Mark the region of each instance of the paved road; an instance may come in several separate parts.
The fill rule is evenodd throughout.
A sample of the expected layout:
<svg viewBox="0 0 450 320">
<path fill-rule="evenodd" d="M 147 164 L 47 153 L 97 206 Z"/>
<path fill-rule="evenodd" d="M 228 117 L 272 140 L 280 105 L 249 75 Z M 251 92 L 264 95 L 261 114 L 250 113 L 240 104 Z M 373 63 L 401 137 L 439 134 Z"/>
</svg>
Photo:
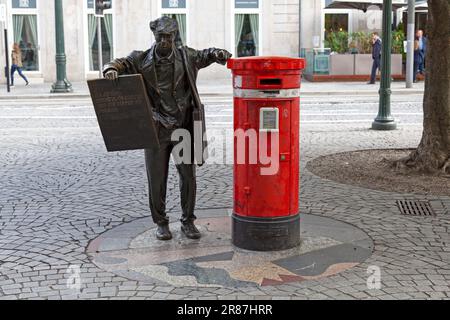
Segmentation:
<svg viewBox="0 0 450 320">
<path fill-rule="evenodd" d="M 38 100 L 3 100 L 0 116 L 2 123 L 1 130 L 18 130 L 25 127 L 29 130 L 59 130 L 65 128 L 73 130 L 94 129 L 98 127 L 92 106 L 89 99 L 75 99 L 68 101 L 61 99 L 42 99 Z M 378 96 L 355 96 L 331 98 L 327 96 L 321 97 L 308 97 L 302 99 L 301 110 L 301 122 L 303 127 L 309 128 L 313 126 L 324 127 L 326 131 L 329 125 L 350 125 L 363 128 L 370 127 L 371 123 L 377 114 L 378 106 Z M 422 95 L 395 96 L 392 103 L 392 113 L 401 126 L 421 126 L 423 117 L 421 106 Z M 208 127 L 215 128 L 231 128 L 233 119 L 232 97 L 216 96 L 204 99 L 207 109 Z"/>
<path fill-rule="evenodd" d="M 402 95 L 393 97 L 393 114 L 400 121 L 399 131 L 377 132 L 368 129 L 378 109 L 377 96 L 309 97 L 302 100 L 301 147 L 302 188 L 300 193 L 301 211 L 334 218 L 353 224 L 366 232 L 375 242 L 375 253 L 366 263 L 342 274 L 318 281 L 255 289 L 251 292 L 234 288 L 177 288 L 127 280 L 99 269 L 90 262 L 84 251 L 88 243 L 102 233 L 125 222 L 148 216 L 145 175 L 142 151 L 106 154 L 90 101 L 85 99 L 78 100 L 2 101 L 0 108 L 0 256 L 0 299 L 16 299 L 104 298 L 157 299 L 206 298 L 210 299 L 239 298 L 277 299 L 364 298 L 396 299 L 403 298 L 450 298 L 449 198 L 385 193 L 337 184 L 315 177 L 304 169 L 307 162 L 320 155 L 357 149 L 415 147 L 421 137 L 421 96 Z M 232 196 L 231 165 L 211 165 L 199 169 L 198 208 L 226 208 L 231 206 Z M 230 127 L 232 122 L 231 99 L 225 95 L 205 98 L 210 135 Z M 429 199 L 438 214 L 438 218 L 417 219 L 400 216 L 394 200 L 406 198 Z M 178 215 L 179 198 L 176 173 L 170 170 L 168 207 L 174 217 Z M 367 268 L 372 265 L 382 268 L 382 286 L 380 290 L 367 290 Z M 67 281 L 76 270 L 80 267 L 82 286 L 81 292 L 67 287 Z"/>
</svg>

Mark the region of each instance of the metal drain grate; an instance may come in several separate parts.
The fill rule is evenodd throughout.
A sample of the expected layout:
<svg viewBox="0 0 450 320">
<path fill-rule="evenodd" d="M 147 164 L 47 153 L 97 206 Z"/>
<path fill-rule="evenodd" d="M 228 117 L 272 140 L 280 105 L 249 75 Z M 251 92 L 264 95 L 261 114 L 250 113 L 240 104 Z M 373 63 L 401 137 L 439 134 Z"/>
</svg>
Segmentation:
<svg viewBox="0 0 450 320">
<path fill-rule="evenodd" d="M 430 201 L 422 200 L 398 200 L 396 203 L 402 215 L 413 216 L 436 216 L 436 214 L 433 210 L 429 202 Z"/>
</svg>

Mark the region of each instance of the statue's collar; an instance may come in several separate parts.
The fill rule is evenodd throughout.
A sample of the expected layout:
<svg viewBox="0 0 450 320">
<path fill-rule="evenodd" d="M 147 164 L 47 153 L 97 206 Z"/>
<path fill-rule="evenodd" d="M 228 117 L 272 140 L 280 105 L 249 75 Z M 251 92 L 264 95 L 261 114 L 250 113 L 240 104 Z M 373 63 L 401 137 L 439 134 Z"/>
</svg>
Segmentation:
<svg viewBox="0 0 450 320">
<path fill-rule="evenodd" d="M 175 58 L 175 49 L 171 51 L 170 55 L 166 57 L 163 57 L 159 56 L 157 51 L 155 47 L 154 54 L 155 56 L 155 60 L 156 64 L 166 64 L 173 63 Z"/>
<path fill-rule="evenodd" d="M 156 44 L 153 44 L 151 48 L 146 52 L 143 64 L 143 69 L 151 68 L 155 66 L 158 62 L 157 59 L 156 48 Z M 175 62 L 178 60 L 179 62 L 183 61 L 178 51 L 180 49 L 176 48 L 172 52 L 170 59 Z"/>
</svg>

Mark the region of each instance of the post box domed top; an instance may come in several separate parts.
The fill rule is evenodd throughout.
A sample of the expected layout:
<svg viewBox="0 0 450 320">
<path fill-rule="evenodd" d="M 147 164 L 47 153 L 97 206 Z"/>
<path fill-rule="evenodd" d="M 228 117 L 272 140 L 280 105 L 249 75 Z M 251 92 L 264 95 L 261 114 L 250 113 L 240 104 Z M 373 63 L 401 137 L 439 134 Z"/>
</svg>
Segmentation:
<svg viewBox="0 0 450 320">
<path fill-rule="evenodd" d="M 232 59 L 228 60 L 227 67 L 232 70 L 252 70 L 259 71 L 266 70 L 264 71 L 277 70 L 301 70 L 305 69 L 306 64 L 304 59 L 278 56 L 257 56 L 253 57 L 247 57 Z"/>
</svg>

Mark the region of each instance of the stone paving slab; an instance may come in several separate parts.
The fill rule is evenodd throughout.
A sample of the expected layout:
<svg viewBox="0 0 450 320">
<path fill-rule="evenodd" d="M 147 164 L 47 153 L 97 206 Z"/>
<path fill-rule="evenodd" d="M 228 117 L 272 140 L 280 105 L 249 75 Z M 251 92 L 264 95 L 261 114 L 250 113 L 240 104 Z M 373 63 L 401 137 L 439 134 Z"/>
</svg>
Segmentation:
<svg viewBox="0 0 450 320">
<path fill-rule="evenodd" d="M 412 299 L 450 299 L 450 285 L 449 247 L 450 239 L 450 198 L 376 191 L 336 183 L 316 177 L 305 169 L 306 163 L 316 157 L 332 153 L 366 149 L 389 148 L 410 148 L 418 145 L 422 127 L 406 123 L 393 132 L 379 132 L 368 130 L 368 123 L 331 123 L 325 124 L 301 123 L 301 170 L 300 209 L 303 214 L 310 214 L 337 220 L 360 229 L 374 241 L 373 254 L 363 263 L 335 275 L 319 279 L 272 286 L 232 287 L 227 288 L 167 285 L 164 281 L 147 281 L 148 277 L 131 280 L 124 274 L 108 272 L 93 264 L 85 250 L 88 245 L 102 234 L 126 223 L 149 217 L 145 170 L 142 152 L 107 154 L 98 130 L 84 119 L 74 118 L 66 121 L 0 119 L 0 236 L 0 299 L 53 299 L 76 297 L 83 299 L 157 299 L 203 299 L 208 298 L 227 299 L 397 299 L 401 297 Z M 228 208 L 232 202 L 232 166 L 215 164 L 199 168 L 197 209 Z M 327 112 L 351 109 L 366 112 L 376 108 L 376 103 L 360 101 L 355 97 L 347 97 L 343 100 L 327 98 L 309 106 L 302 106 L 302 110 L 322 112 L 321 119 L 334 119 Z M 403 217 L 395 204 L 398 199 L 429 199 L 437 214 L 436 218 Z M 168 186 L 167 207 L 174 222 L 179 218 L 179 203 L 178 180 L 175 168 L 171 165 Z M 420 99 L 392 103 L 395 111 L 421 113 Z M 37 115 L 45 106 L 30 107 L 20 106 L 1 113 L 25 111 L 30 115 Z M 381 287 L 369 288 L 367 284 L 370 276 L 379 268 Z M 69 110 L 71 115 L 84 115 L 84 109 L 75 106 Z M 207 107 L 209 115 L 228 106 Z M 66 104 L 60 107 L 51 106 L 48 110 L 66 110 Z M 78 289 L 77 279 L 82 280 Z"/>
</svg>

